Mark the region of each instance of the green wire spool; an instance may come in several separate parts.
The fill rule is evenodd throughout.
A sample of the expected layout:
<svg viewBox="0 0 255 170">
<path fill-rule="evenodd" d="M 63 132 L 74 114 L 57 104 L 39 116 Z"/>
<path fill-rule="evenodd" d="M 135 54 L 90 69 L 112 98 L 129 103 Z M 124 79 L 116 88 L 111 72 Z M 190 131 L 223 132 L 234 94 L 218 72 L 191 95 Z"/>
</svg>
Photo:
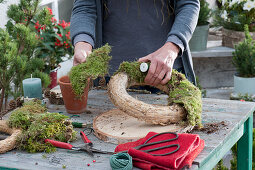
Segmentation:
<svg viewBox="0 0 255 170">
<path fill-rule="evenodd" d="M 132 170 L 133 166 L 132 161 L 132 157 L 127 153 L 119 153 L 112 155 L 110 159 L 110 163 L 112 170 Z"/>
</svg>

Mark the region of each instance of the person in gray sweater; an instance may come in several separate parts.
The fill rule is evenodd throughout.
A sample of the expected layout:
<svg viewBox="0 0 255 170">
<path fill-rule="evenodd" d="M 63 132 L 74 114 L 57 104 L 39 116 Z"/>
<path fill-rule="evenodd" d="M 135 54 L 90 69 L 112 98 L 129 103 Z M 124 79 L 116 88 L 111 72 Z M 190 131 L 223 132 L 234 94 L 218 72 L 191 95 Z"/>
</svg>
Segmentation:
<svg viewBox="0 0 255 170">
<path fill-rule="evenodd" d="M 160 84 L 165 84 L 171 79 L 171 73 L 173 68 L 183 72 L 189 80 L 195 84 L 195 77 L 193 69 L 192 58 L 190 52 L 188 43 L 196 26 L 198 18 L 200 5 L 198 0 L 75 0 L 71 20 L 71 32 L 72 42 L 75 48 L 74 59 L 74 65 L 86 62 L 86 58 L 93 48 L 99 47 L 106 43 L 112 46 L 112 50 L 111 55 L 114 57 L 110 63 L 110 74 L 114 73 L 122 61 L 131 61 L 138 60 L 141 62 L 152 62 L 145 80 L 146 83 L 153 86 Z"/>
</svg>

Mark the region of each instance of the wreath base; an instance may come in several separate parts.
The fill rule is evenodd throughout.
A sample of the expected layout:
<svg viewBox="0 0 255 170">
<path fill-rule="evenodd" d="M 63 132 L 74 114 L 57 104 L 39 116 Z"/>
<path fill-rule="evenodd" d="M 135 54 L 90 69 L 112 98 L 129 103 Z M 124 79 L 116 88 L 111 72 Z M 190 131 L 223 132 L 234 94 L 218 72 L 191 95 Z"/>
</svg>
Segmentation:
<svg viewBox="0 0 255 170">
<path fill-rule="evenodd" d="M 6 133 L 11 135 L 4 140 L 1 140 L 0 143 L 0 153 L 5 153 L 15 148 L 16 146 L 16 140 L 18 136 L 19 135 L 21 134 L 21 130 L 12 128 L 9 127 L 6 121 L 2 120 L 0 120 L 0 132 Z"/>
</svg>

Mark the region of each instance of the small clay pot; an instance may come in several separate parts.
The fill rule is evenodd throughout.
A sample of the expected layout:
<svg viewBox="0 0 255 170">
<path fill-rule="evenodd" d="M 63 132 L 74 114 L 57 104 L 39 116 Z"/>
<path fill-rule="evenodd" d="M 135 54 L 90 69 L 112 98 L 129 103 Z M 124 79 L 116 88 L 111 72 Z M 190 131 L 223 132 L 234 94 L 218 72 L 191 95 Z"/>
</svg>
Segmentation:
<svg viewBox="0 0 255 170">
<path fill-rule="evenodd" d="M 58 81 L 58 85 L 59 83 L 60 87 L 64 102 L 65 106 L 66 109 L 68 113 L 73 114 L 78 114 L 82 113 L 86 111 L 87 101 L 88 93 L 89 89 L 89 85 L 87 85 L 85 89 L 84 88 L 84 93 L 81 98 L 76 96 L 73 91 L 72 88 L 69 77 L 67 76 L 62 76 Z M 89 84 L 89 80 L 88 79 L 88 83 L 86 84 Z"/>
</svg>

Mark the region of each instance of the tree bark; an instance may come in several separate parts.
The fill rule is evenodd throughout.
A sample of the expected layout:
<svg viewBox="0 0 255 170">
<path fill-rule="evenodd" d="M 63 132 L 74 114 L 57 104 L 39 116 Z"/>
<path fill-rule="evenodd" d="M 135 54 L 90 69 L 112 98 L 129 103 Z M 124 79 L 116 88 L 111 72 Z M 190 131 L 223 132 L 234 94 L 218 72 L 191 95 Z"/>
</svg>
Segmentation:
<svg viewBox="0 0 255 170">
<path fill-rule="evenodd" d="M 5 94 L 5 88 L 2 88 L 2 90 L 0 102 L 0 111 L 2 111 L 2 108 Z"/>
<path fill-rule="evenodd" d="M 4 109 L 6 110 L 7 109 L 8 99 L 8 94 L 6 92 L 5 96 Z"/>
</svg>

